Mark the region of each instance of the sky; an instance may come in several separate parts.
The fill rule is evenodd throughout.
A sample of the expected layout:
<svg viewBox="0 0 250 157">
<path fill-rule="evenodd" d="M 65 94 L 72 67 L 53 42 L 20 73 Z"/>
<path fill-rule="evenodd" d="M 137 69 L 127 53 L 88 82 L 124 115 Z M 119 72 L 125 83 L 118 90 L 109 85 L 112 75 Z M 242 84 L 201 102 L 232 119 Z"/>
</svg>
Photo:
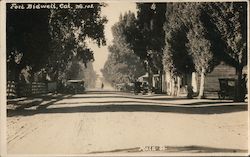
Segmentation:
<svg viewBox="0 0 250 157">
<path fill-rule="evenodd" d="M 135 13 L 136 13 L 136 4 L 133 2 L 111 2 L 113 3 L 108 3 L 107 2 L 108 6 L 102 8 L 102 15 L 107 17 L 108 21 L 105 25 L 105 27 L 104 31 L 107 43 L 106 46 L 103 46 L 99 48 L 96 44 L 91 43 L 89 44 L 90 48 L 94 51 L 94 56 L 95 60 L 93 63 L 94 70 L 95 70 L 97 74 L 101 75 L 101 73 L 100 71 L 103 67 L 108 57 L 109 52 L 108 51 L 108 45 L 111 45 L 112 43 L 113 38 L 111 30 L 111 28 L 115 23 L 119 21 L 119 18 L 120 14 L 124 14 L 124 13 L 129 11 L 129 10 Z"/>
</svg>

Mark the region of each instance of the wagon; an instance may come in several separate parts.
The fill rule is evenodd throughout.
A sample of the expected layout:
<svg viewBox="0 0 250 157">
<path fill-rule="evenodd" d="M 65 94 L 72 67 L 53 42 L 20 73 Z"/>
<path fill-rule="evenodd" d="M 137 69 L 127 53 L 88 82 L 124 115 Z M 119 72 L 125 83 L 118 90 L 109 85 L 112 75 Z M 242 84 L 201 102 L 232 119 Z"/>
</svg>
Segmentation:
<svg viewBox="0 0 250 157">
<path fill-rule="evenodd" d="M 66 84 L 66 89 L 67 93 L 75 94 L 82 93 L 85 91 L 84 82 L 83 80 L 68 80 Z"/>
<path fill-rule="evenodd" d="M 220 90 L 218 91 L 218 95 L 219 99 L 224 99 L 228 98 L 229 99 L 233 99 L 235 94 L 235 91 L 236 79 L 230 78 L 220 78 L 219 81 L 220 86 Z"/>
</svg>

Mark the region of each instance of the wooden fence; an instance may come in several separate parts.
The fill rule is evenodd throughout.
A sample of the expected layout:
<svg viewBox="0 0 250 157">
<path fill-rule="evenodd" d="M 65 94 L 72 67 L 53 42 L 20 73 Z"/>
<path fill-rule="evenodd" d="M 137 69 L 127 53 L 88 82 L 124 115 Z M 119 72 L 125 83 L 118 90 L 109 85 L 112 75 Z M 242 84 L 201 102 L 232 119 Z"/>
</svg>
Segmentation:
<svg viewBox="0 0 250 157">
<path fill-rule="evenodd" d="M 27 84 L 28 83 L 16 83 L 13 81 L 8 81 L 7 84 L 7 88 L 6 93 L 7 91 L 7 97 L 9 98 L 25 96 L 30 96 L 35 95 L 42 94 L 55 91 L 56 89 L 56 83 L 53 83 L 53 87 L 51 90 L 50 84 L 52 83 L 35 82 Z M 49 90 L 48 88 L 49 85 Z"/>
<path fill-rule="evenodd" d="M 6 88 L 7 96 L 8 98 L 15 97 L 17 97 L 16 88 L 17 85 L 16 84 L 14 81 L 8 81 L 7 84 L 7 90 Z"/>
</svg>

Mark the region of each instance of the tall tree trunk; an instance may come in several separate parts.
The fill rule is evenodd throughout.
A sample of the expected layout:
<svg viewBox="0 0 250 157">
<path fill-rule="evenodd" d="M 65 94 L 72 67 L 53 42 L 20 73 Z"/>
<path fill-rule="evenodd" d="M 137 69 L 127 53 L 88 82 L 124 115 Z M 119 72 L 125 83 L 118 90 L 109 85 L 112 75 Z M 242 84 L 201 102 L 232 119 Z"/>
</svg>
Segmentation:
<svg viewBox="0 0 250 157">
<path fill-rule="evenodd" d="M 150 67 L 149 65 L 148 70 L 148 85 L 149 91 L 147 92 L 152 93 L 152 86 L 153 88 L 152 83 L 153 76 L 152 71 Z"/>
<path fill-rule="evenodd" d="M 243 68 L 244 67 L 240 66 L 236 68 L 237 81 L 236 79 L 235 84 L 235 88 L 234 101 L 237 102 L 244 102 L 245 96 L 244 89 L 240 88 L 242 87 L 242 72 Z"/>
<path fill-rule="evenodd" d="M 203 67 L 202 69 L 200 81 L 199 95 L 198 96 L 199 99 L 204 97 L 204 93 L 205 81 L 205 70 Z"/>
<path fill-rule="evenodd" d="M 162 75 L 163 77 L 163 72 L 164 71 L 160 70 L 159 75 L 159 89 L 160 87 L 159 92 L 162 93 L 163 91 L 163 82 Z"/>
<path fill-rule="evenodd" d="M 181 79 L 178 75 L 177 80 L 177 96 L 179 96 L 181 92 L 180 93 L 181 87 L 180 89 L 181 85 Z"/>
<path fill-rule="evenodd" d="M 174 79 L 175 76 L 171 76 L 170 81 L 170 95 L 173 96 L 174 96 L 175 92 L 174 94 L 174 81 L 175 77 Z"/>
</svg>

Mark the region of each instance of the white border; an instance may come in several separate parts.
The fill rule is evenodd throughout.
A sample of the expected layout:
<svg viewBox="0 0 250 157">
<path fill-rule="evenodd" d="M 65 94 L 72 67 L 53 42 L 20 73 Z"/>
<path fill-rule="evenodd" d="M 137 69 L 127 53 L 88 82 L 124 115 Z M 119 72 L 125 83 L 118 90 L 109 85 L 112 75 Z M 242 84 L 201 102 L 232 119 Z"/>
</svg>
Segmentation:
<svg viewBox="0 0 250 157">
<path fill-rule="evenodd" d="M 39 157 L 62 156 L 73 156 L 77 157 L 82 156 L 245 156 L 250 155 L 250 143 L 249 136 L 250 134 L 249 129 L 250 127 L 249 102 L 248 105 L 248 153 L 190 153 L 149 153 L 145 154 L 137 153 L 123 153 L 117 154 L 113 153 L 97 154 L 79 154 L 81 155 L 73 154 L 39 154 L 35 155 L 25 154 L 7 154 L 7 126 L 6 119 L 7 121 L 6 114 L 6 101 L 7 103 L 6 96 L 6 3 L 82 3 L 105 2 L 117 3 L 122 2 L 128 2 L 125 0 L 67 0 L 69 1 L 64 0 L 10 0 L 0 1 L 0 21 L 1 19 L 0 26 L 0 66 L 0 97 L 1 102 L 0 105 L 0 141 L 0 156 L 16 157 L 14 156 L 23 157 L 30 157 L 34 156 Z M 248 40 L 248 61 L 250 60 L 249 53 L 249 44 L 250 44 L 249 40 L 250 35 L 249 30 L 250 32 L 249 22 L 250 18 L 249 17 L 249 2 L 246 0 L 199 0 L 201 1 L 193 0 L 137 0 L 128 0 L 131 2 L 247 2 L 247 7 L 248 11 L 247 15 L 248 17 L 247 26 L 248 32 L 247 36 Z M 250 70 L 249 67 L 249 61 L 248 63 L 248 81 L 249 79 Z M 249 94 L 248 95 L 248 103 L 249 101 Z M 249 82 L 248 85 L 249 88 Z"/>
<path fill-rule="evenodd" d="M 6 126 L 7 126 L 6 119 L 7 121 L 6 114 L 6 101 L 7 103 L 6 96 L 6 30 L 6 12 L 5 3 L 2 1 L 0 1 L 0 22 L 0 28 L 1 32 L 0 39 L 0 79 L 0 101 L 1 99 L 0 107 L 0 122 L 1 126 L 0 133 L 1 134 L 0 137 L 1 141 L 0 142 L 0 156 L 5 156 L 7 152 L 6 149 L 7 139 L 6 141 L 7 134 L 6 136 L 7 131 Z"/>
</svg>

